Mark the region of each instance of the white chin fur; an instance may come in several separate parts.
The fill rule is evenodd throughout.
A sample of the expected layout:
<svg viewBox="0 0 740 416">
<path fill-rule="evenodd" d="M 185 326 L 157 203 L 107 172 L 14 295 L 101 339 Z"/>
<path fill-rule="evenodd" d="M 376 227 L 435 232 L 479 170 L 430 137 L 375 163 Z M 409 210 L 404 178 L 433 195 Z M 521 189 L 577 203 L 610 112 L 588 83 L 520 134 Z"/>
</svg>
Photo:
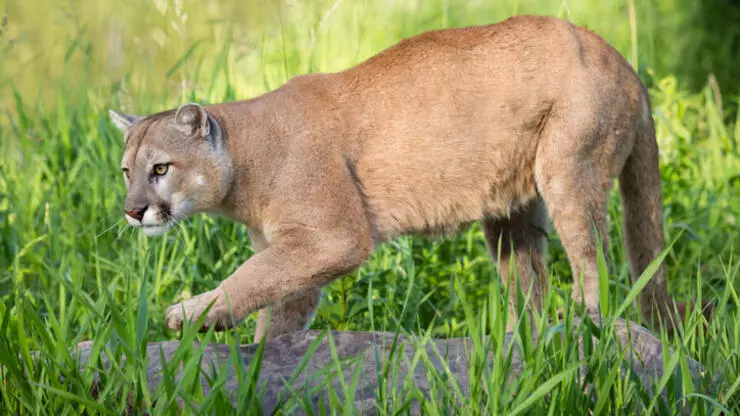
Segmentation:
<svg viewBox="0 0 740 416">
<path fill-rule="evenodd" d="M 139 227 L 145 235 L 150 237 L 153 236 L 160 236 L 164 234 L 169 228 L 169 223 L 164 225 L 147 225 Z"/>
</svg>

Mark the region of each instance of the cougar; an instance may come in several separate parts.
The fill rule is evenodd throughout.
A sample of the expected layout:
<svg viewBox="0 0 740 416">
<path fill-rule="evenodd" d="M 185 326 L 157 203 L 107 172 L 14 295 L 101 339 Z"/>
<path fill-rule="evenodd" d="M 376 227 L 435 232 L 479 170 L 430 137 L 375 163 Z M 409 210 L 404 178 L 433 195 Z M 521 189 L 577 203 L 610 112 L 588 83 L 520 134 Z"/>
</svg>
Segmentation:
<svg viewBox="0 0 740 416">
<path fill-rule="evenodd" d="M 574 276 L 573 299 L 598 313 L 597 232 L 605 248 L 607 243 L 607 198 L 617 177 L 621 193 L 626 248 L 633 278 L 637 278 L 664 248 L 659 158 L 648 92 L 628 62 L 597 34 L 554 17 L 519 16 L 491 25 L 429 31 L 404 40 L 353 67 L 340 72 L 302 75 L 257 98 L 203 106 L 192 102 L 145 118 L 111 110 L 111 119 L 124 133 L 122 168 L 126 182 L 125 219 L 148 235 L 161 235 L 175 222 L 197 213 L 222 215 L 246 225 L 255 253 L 214 289 L 173 306 L 167 312 L 167 326 L 179 331 L 186 320 L 195 320 L 211 305 L 201 330 L 230 328 L 259 309 L 255 341 L 306 328 L 315 313 L 323 286 L 361 266 L 378 245 L 402 235 L 446 235 L 479 220 L 505 285 L 511 284 L 510 261 L 523 290 L 532 289 L 532 304 L 539 308 L 546 289 L 545 255 L 548 217 L 563 244 Z M 662 263 L 642 292 L 638 304 L 649 324 L 674 322 Z M 516 291 L 511 289 L 510 308 L 516 307 Z"/>
</svg>

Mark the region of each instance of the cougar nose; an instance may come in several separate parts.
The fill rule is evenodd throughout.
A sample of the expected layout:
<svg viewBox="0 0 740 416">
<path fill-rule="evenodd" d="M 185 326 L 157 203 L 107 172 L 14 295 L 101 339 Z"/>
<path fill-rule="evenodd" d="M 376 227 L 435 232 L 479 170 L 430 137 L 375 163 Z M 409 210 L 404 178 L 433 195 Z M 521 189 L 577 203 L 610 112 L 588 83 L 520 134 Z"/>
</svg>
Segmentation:
<svg viewBox="0 0 740 416">
<path fill-rule="evenodd" d="M 125 211 L 126 214 L 135 219 L 139 221 L 142 221 L 145 212 L 147 208 L 147 206 L 145 206 L 141 208 L 136 208 L 128 210 Z"/>
</svg>

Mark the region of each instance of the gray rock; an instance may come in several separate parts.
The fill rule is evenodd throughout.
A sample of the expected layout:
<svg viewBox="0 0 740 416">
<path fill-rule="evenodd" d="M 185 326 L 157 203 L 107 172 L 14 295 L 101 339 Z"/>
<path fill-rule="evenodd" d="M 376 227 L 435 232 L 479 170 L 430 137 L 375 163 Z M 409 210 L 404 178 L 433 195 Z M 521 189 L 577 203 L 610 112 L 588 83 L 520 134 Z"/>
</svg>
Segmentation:
<svg viewBox="0 0 740 416">
<path fill-rule="evenodd" d="M 354 401 L 357 414 L 375 414 L 375 400 L 378 389 L 378 366 L 382 367 L 393 348 L 395 335 L 390 333 L 350 332 L 333 331 L 331 334 L 339 360 L 356 359 L 343 366 L 344 379 L 349 383 L 358 365 L 360 370 L 359 382 Z M 399 335 L 395 356 L 398 360 L 395 375 L 398 382 L 412 377 L 416 387 L 429 397 L 430 383 L 427 368 L 423 363 L 412 366 L 417 348 L 425 348 L 433 367 L 443 374 L 446 368 L 465 396 L 469 393 L 468 361 L 473 344 L 470 339 L 432 339 L 422 345 L 418 339 Z M 261 408 L 265 414 L 270 414 L 282 398 L 290 396 L 285 384 L 291 379 L 312 343 L 320 337 L 321 331 L 307 330 L 281 336 L 265 343 L 258 386 L 265 385 Z M 648 330 L 634 323 L 618 319 L 614 333 L 621 346 L 628 347 L 626 365 L 630 365 L 646 387 L 650 386 L 663 376 L 663 357 L 661 341 Z M 292 383 L 295 389 L 310 387 L 317 390 L 308 395 L 315 409 L 322 394 L 326 404 L 326 372 L 336 368 L 328 334 L 324 334 L 303 370 Z M 204 345 L 201 382 L 206 395 L 210 389 L 206 374 L 210 374 L 212 364 L 229 372 L 225 384 L 226 391 L 235 393 L 238 383 L 230 347 L 224 344 Z M 160 348 L 166 361 L 170 362 L 178 349 L 179 341 L 151 342 L 147 347 L 149 388 L 153 392 L 162 381 Z M 258 344 L 238 346 L 238 351 L 247 369 L 253 361 Z M 511 379 L 521 373 L 526 363 L 521 361 L 518 348 L 514 347 L 511 368 Z M 90 357 L 91 343 L 78 345 L 80 363 L 84 365 Z M 702 368 L 695 360 L 689 360 L 689 366 L 696 380 L 700 376 Z M 340 377 L 329 377 L 333 390 L 342 398 Z M 394 388 L 391 371 L 386 387 L 389 391 Z M 507 348 L 513 340 L 513 334 L 507 334 L 505 344 Z M 411 409 L 416 415 L 419 410 L 417 401 Z M 233 404 L 238 406 L 236 394 L 231 394 Z M 492 365 L 493 352 L 488 355 Z M 303 414 L 299 407 L 295 414 Z M 176 379 L 180 379 L 180 367 Z"/>
</svg>

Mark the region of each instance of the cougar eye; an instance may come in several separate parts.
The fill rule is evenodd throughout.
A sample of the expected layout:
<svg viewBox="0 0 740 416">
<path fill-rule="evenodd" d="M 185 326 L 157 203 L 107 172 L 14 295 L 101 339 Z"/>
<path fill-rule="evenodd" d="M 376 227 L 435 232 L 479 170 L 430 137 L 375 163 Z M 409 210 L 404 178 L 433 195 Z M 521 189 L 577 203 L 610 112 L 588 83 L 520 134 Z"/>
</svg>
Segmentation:
<svg viewBox="0 0 740 416">
<path fill-rule="evenodd" d="M 153 171 L 156 175 L 161 176 L 165 175 L 168 171 L 169 165 L 167 164 L 158 164 L 153 166 Z"/>
<path fill-rule="evenodd" d="M 121 170 L 124 174 L 127 179 L 129 179 L 129 169 L 127 168 L 122 168 Z"/>
</svg>

